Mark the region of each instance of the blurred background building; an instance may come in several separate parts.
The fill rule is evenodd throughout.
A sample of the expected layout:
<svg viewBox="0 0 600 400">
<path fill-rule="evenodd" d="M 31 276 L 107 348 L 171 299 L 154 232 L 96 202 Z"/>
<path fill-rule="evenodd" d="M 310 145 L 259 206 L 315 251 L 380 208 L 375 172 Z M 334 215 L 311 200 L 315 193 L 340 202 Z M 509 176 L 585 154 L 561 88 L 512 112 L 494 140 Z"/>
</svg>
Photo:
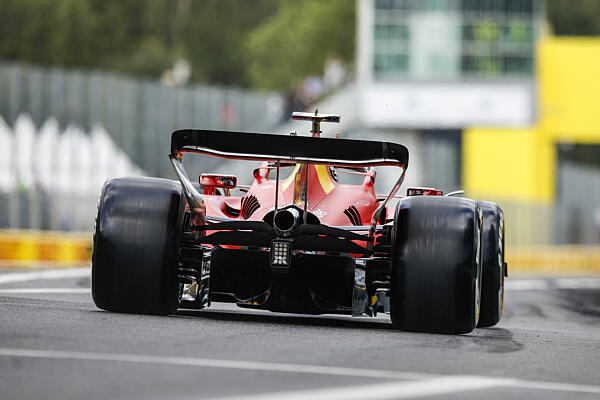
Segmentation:
<svg viewBox="0 0 600 400">
<path fill-rule="evenodd" d="M 103 182 L 111 176 L 132 175 L 173 176 L 167 157 L 172 130 L 190 128 L 277 132 L 304 131 L 308 128 L 288 121 L 293 109 L 342 113 L 342 124 L 323 128 L 325 133 L 406 143 L 412 156 L 406 185 L 436 186 L 446 191 L 464 188 L 469 196 L 500 202 L 507 215 L 507 242 L 513 246 L 600 243 L 600 113 L 600 39 L 573 35 L 600 35 L 599 3 L 586 1 L 575 8 L 568 0 L 304 0 L 299 1 L 183 0 L 131 0 L 110 4 L 96 0 L 0 0 L 0 228 L 92 231 L 96 200 Z M 205 157 L 193 159 L 190 171 L 238 169 Z M 386 171 L 380 177 L 380 190 L 394 178 Z"/>
<path fill-rule="evenodd" d="M 441 0 L 431 1 L 388 0 L 358 1 L 358 21 L 357 76 L 360 123 L 365 131 L 402 132 L 406 142 L 412 143 L 412 168 L 417 171 L 415 183 L 439 187 L 447 191 L 462 187 L 462 131 L 472 125 L 520 126 L 532 124 L 536 117 L 535 44 L 540 36 L 543 17 L 543 2 L 538 0 L 502 1 Z"/>
<path fill-rule="evenodd" d="M 402 132 L 406 142 L 412 143 L 412 168 L 418 171 L 416 182 L 448 191 L 463 187 L 465 174 L 470 172 L 463 168 L 470 155 L 463 151 L 463 132 L 473 126 L 523 127 L 533 125 L 537 118 L 536 45 L 543 36 L 544 4 L 542 0 L 506 0 L 498 1 L 452 0 L 419 1 L 403 0 L 369 0 L 358 2 L 358 50 L 357 55 L 360 121 L 365 130 Z M 502 203 L 510 220 L 517 213 L 535 213 L 534 219 L 548 225 L 548 209 L 520 204 L 513 205 L 512 199 L 504 197 Z M 517 228 L 506 236 L 515 243 L 547 243 L 555 239 L 534 232 Z M 500 200 L 487 192 L 468 187 L 471 196 Z M 493 165 L 492 170 L 505 170 L 501 165 Z M 516 226 L 507 224 L 509 230 Z"/>
<path fill-rule="evenodd" d="M 597 216 L 600 212 L 600 153 L 595 145 L 600 139 L 600 122 L 594 111 L 600 108 L 599 85 L 600 57 L 600 40 L 587 38 L 556 38 L 551 35 L 547 17 L 547 5 L 557 7 L 556 1 L 530 0 L 442 0 L 422 1 L 400 0 L 358 0 L 357 94 L 360 134 L 402 138 L 403 142 L 411 144 L 411 169 L 420 184 L 439 187 L 447 191 L 463 187 L 471 197 L 499 202 L 506 212 L 508 244 L 522 246 L 547 244 L 598 243 L 600 231 Z"/>
</svg>

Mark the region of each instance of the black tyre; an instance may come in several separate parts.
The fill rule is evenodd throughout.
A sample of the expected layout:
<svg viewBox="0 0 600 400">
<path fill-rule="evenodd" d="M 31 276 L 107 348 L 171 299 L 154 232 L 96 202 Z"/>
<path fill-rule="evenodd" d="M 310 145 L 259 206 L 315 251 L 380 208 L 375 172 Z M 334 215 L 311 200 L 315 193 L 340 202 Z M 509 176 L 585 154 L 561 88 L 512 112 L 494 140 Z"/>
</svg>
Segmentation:
<svg viewBox="0 0 600 400">
<path fill-rule="evenodd" d="M 500 321 L 503 312 L 505 266 L 504 259 L 504 224 L 503 213 L 501 209 L 496 203 L 480 201 L 478 204 L 483 212 L 482 243 L 482 282 L 481 309 L 478 327 L 489 327 L 495 325 Z"/>
<path fill-rule="evenodd" d="M 148 314 L 168 314 L 174 312 L 178 305 L 178 279 L 177 268 L 185 203 L 178 181 L 154 178 L 120 178 L 107 181 L 102 190 L 99 202 L 94 235 L 94 248 L 92 258 L 92 293 L 95 304 L 100 308 L 109 311 Z"/>
<path fill-rule="evenodd" d="M 480 269 L 481 212 L 475 201 L 463 198 L 416 196 L 403 199 L 398 205 L 394 222 L 392 258 L 391 318 L 395 328 L 408 331 L 450 333 L 457 334 L 470 332 L 477 326 L 480 297 Z"/>
</svg>

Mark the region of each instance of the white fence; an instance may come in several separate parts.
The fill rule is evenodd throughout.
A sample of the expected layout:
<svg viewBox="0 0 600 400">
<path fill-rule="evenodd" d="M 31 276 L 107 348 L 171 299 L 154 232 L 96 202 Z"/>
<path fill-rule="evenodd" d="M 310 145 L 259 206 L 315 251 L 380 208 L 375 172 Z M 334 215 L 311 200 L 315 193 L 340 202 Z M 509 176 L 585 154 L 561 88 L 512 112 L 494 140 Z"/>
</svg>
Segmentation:
<svg viewBox="0 0 600 400">
<path fill-rule="evenodd" d="M 224 130 L 268 131 L 282 121 L 283 99 L 278 93 L 249 91 L 244 89 L 199 85 L 169 87 L 156 82 L 104 72 L 42 67 L 0 61 L 0 228 L 72 230 L 92 230 L 98 195 L 103 183 L 108 177 L 146 174 L 175 178 L 168 158 L 171 131 L 188 128 Z M 190 172 L 215 169 L 220 161 L 205 156 L 186 161 Z"/>
<path fill-rule="evenodd" d="M 109 177 L 143 175 L 143 171 L 133 164 L 127 155 L 115 145 L 110 136 L 103 127 L 96 125 L 88 132 L 73 125 L 67 126 L 63 131 L 54 117 L 49 119 L 37 128 L 29 115 L 21 114 L 12 127 L 0 118 L 0 228 L 50 229 L 61 230 L 91 230 L 98 196 L 104 181 Z"/>
</svg>

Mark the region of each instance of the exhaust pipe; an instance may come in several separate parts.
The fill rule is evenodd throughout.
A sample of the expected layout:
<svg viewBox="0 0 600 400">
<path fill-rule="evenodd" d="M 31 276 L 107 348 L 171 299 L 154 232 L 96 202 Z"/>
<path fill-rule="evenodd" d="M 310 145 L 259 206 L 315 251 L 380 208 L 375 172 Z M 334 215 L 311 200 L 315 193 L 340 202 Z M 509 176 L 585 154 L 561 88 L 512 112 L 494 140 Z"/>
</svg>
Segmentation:
<svg viewBox="0 0 600 400">
<path fill-rule="evenodd" d="M 273 225 L 277 232 L 284 235 L 288 233 L 297 226 L 302 223 L 302 214 L 298 209 L 294 207 L 284 209 L 280 210 L 275 214 L 273 221 Z"/>
</svg>

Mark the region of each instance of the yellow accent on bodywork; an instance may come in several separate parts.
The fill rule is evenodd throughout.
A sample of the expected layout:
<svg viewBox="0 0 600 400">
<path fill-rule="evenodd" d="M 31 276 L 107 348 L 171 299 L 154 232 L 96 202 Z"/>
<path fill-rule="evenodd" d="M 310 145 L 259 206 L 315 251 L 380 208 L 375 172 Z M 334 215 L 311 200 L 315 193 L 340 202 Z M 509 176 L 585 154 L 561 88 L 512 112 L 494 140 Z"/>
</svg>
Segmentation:
<svg viewBox="0 0 600 400">
<path fill-rule="evenodd" d="M 315 169 L 317 173 L 318 178 L 321 185 L 326 194 L 328 194 L 335 188 L 335 184 L 332 179 L 330 175 L 328 166 L 324 165 L 314 165 Z"/>
<path fill-rule="evenodd" d="M 282 191 L 286 191 L 289 186 L 294 180 L 296 175 L 300 169 L 301 165 L 302 164 L 296 164 L 296 165 L 293 170 L 290 174 L 282 183 Z"/>
</svg>

